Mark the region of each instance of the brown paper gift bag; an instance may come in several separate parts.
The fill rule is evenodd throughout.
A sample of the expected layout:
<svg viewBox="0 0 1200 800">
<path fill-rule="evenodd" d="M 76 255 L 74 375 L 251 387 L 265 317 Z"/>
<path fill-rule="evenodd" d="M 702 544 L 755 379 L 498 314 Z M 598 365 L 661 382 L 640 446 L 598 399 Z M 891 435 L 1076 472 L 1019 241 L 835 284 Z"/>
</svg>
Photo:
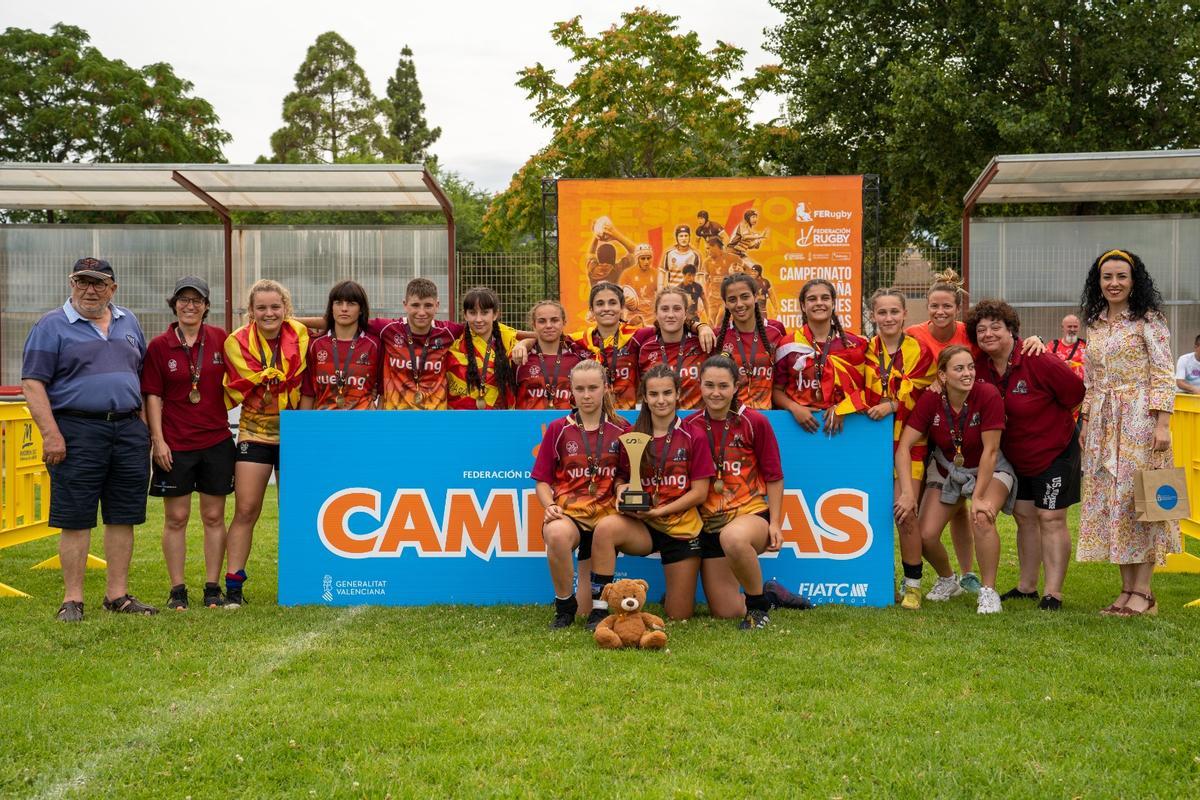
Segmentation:
<svg viewBox="0 0 1200 800">
<path fill-rule="evenodd" d="M 1135 474 L 1135 511 L 1139 522 L 1178 520 L 1190 517 L 1190 506 L 1184 468 L 1170 468 L 1168 469 L 1138 470 Z"/>
</svg>

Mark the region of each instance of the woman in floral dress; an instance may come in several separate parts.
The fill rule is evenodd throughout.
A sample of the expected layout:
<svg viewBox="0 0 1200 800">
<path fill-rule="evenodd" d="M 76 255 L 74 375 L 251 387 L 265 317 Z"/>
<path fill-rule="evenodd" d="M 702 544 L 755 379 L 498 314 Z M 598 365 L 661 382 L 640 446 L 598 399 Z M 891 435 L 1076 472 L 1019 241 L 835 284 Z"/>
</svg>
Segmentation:
<svg viewBox="0 0 1200 800">
<path fill-rule="evenodd" d="M 1110 250 L 1095 260 L 1088 273 L 1081 300 L 1087 324 L 1089 345 L 1085 358 L 1086 397 L 1082 413 L 1082 433 L 1084 488 L 1077 556 L 1078 561 L 1105 561 L 1119 565 L 1123 589 L 1114 602 L 1100 613 L 1123 617 L 1158 613 L 1151 582 L 1154 566 L 1165 562 L 1165 555 L 1181 549 L 1178 522 L 1137 522 L 1134 507 L 1135 471 L 1173 466 L 1169 424 L 1174 395 L 1170 334 L 1160 307 L 1163 301 L 1140 257 L 1123 250 Z"/>
</svg>

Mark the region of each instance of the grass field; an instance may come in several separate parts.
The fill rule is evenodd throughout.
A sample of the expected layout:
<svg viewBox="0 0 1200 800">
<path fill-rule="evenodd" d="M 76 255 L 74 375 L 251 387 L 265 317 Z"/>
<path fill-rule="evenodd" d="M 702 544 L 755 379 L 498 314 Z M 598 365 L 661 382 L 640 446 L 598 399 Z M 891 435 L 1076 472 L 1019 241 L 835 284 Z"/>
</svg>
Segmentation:
<svg viewBox="0 0 1200 800">
<path fill-rule="evenodd" d="M 1072 563 L 1062 613 L 1039 612 L 1032 603 L 1010 604 L 996 617 L 979 617 L 966 597 L 912 612 L 828 607 L 809 612 L 776 612 L 766 631 L 747 634 L 707 617 L 669 626 L 669 652 L 600 652 L 581 627 L 551 635 L 548 607 L 282 608 L 275 606 L 275 508 L 272 492 L 249 570 L 251 605 L 235 612 L 198 609 L 143 620 L 101 612 L 102 573 L 88 573 L 86 622 L 69 627 L 51 620 L 62 594 L 60 574 L 26 569 L 55 551 L 53 538 L 2 552 L 0 578 L 36 596 L 31 600 L 0 600 L 0 796 L 149 798 L 298 797 L 785 797 L 1197 798 L 1200 790 L 1200 610 L 1181 607 L 1200 594 L 1200 576 L 1159 576 L 1155 583 L 1162 610 L 1158 619 L 1111 619 L 1095 614 L 1116 590 L 1116 568 Z M 139 528 L 132 587 L 141 598 L 161 604 L 168 590 L 155 523 Z M 1015 556 L 1011 527 L 1005 531 L 1000 590 L 1014 585 Z M 194 599 L 201 586 L 198 526 L 192 531 L 189 576 Z M 152 499 L 149 519 L 161 521 L 161 506 Z"/>
</svg>

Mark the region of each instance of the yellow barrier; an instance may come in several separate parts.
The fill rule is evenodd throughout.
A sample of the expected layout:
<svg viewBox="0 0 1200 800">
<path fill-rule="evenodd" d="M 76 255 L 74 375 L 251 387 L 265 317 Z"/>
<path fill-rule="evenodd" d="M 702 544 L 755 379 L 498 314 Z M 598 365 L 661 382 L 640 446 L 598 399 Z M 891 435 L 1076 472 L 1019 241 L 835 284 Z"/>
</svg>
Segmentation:
<svg viewBox="0 0 1200 800">
<path fill-rule="evenodd" d="M 1173 573 L 1200 573 L 1200 558 L 1187 552 L 1186 546 L 1188 537 L 1200 540 L 1200 395 L 1176 394 L 1175 407 L 1171 422 L 1172 440 L 1175 464 L 1185 470 L 1189 498 L 1191 506 L 1191 516 L 1181 521 L 1180 525 L 1184 543 L 1184 552 L 1168 555 L 1166 565 L 1156 568 L 1156 572 Z M 1186 605 L 1200 607 L 1200 599 Z"/>
<path fill-rule="evenodd" d="M 37 539 L 58 534 L 60 529 L 48 525 L 50 487 L 49 476 L 42 460 L 43 446 L 42 437 L 23 401 L 0 401 L 0 550 Z M 0 597 L 28 597 L 28 595 L 0 582 Z M 101 560 L 89 555 L 88 567 L 103 568 L 106 564 Z"/>
</svg>

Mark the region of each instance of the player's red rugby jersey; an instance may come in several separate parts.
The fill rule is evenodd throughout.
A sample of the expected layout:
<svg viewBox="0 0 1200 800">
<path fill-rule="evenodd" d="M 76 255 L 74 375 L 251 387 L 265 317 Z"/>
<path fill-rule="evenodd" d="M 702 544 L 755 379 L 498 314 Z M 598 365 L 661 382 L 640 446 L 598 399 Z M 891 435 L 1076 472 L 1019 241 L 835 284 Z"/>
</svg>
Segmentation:
<svg viewBox="0 0 1200 800">
<path fill-rule="evenodd" d="M 963 466 L 969 469 L 978 467 L 983 451 L 982 431 L 1003 431 L 1005 427 L 1005 414 L 1004 403 L 995 387 L 976 380 L 967 396 L 963 408 L 951 411 L 956 416 L 952 419 L 947 416 L 945 395 L 941 392 L 927 391 L 920 397 L 905 424 L 927 436 L 929 441 L 940 450 L 947 461 L 952 461 L 956 452 L 953 442 L 953 429 L 957 429 L 962 437 Z"/>
<path fill-rule="evenodd" d="M 514 407 L 522 410 L 570 409 L 573 402 L 569 377 L 571 369 L 581 361 L 590 359 L 592 354 L 578 348 L 571 342 L 560 342 L 558 354 L 552 355 L 543 354 L 538 343 L 529 348 L 527 361 L 516 370 L 517 385 Z"/>
<path fill-rule="evenodd" d="M 328 332 L 311 340 L 309 345 L 308 368 L 302 377 L 301 394 L 313 398 L 315 409 L 338 409 L 337 372 L 348 359 L 343 397 L 344 404 L 340 408 L 358 410 L 373 408 L 378 391 L 382 358 L 379 340 L 370 333 L 361 333 L 353 342 L 337 340 Z"/>
<path fill-rule="evenodd" d="M 715 475 L 725 484 L 720 491 L 717 487 L 715 478 L 710 484 L 708 494 L 700 509 L 706 530 L 717 531 L 735 517 L 767 510 L 766 484 L 784 479 L 778 443 L 770 423 L 762 413 L 743 405 L 736 412 L 731 410 L 723 421 L 710 419 L 702 409 L 685 419 L 684 427 L 713 453 L 714 463 L 719 459 Z M 725 443 L 723 455 L 721 451 L 722 439 Z"/>
<path fill-rule="evenodd" d="M 503 324 L 499 326 L 500 342 L 490 334 L 485 338 L 478 336 L 468 329 L 451 345 L 447 363 L 448 404 L 451 409 L 479 409 L 478 400 L 483 399 L 485 409 L 509 408 L 512 397 L 500 391 L 496 375 L 497 348 L 502 349 L 505 356 L 509 355 L 517 340 L 515 329 Z M 480 375 L 482 386 L 478 390 L 467 385 L 467 346 L 474 349 L 475 363 Z"/>
<path fill-rule="evenodd" d="M 591 528 L 603 517 L 615 511 L 615 484 L 628 480 L 628 462 L 618 437 L 629 429 L 628 423 L 603 419 L 598 430 L 584 431 L 573 414 L 550 422 L 539 447 L 532 472 L 533 480 L 550 484 L 555 502 L 567 515 Z M 596 459 L 597 473 L 594 479 L 588 475 L 588 451 Z M 595 480 L 595 492 L 588 487 Z"/>
<path fill-rule="evenodd" d="M 741 399 L 752 408 L 767 409 L 772 408 L 773 367 L 776 350 L 788 339 L 786 328 L 776 320 L 766 320 L 764 327 L 767 337 L 767 342 L 762 342 L 757 329 L 749 332 L 738 331 L 731 323 L 724 333 L 724 339 L 719 348 L 744 370 L 745 378 L 741 386 Z M 719 341 L 722 334 L 717 333 Z"/>
<path fill-rule="evenodd" d="M 667 435 L 655 437 L 647 446 L 641 462 L 642 489 L 654 495 L 654 505 L 662 506 L 674 501 L 688 492 L 693 481 L 713 477 L 715 470 L 707 444 L 682 425 L 682 421 L 678 420 Z M 697 507 L 649 521 L 649 525 L 669 535 L 679 538 L 690 539 L 701 533 L 702 523 Z"/>
<path fill-rule="evenodd" d="M 862 392 L 862 365 L 866 357 L 867 339 L 852 333 L 835 334 L 827 341 L 818 341 L 807 324 L 795 336 L 794 341 L 784 343 L 777 351 L 774 372 L 774 383 L 777 388 L 782 388 L 790 399 L 809 408 L 826 409 L 835 406 L 850 394 Z"/>
<path fill-rule="evenodd" d="M 604 338 L 594 325 L 570 335 L 578 345 L 593 353 L 596 360 L 602 363 L 608 374 L 615 408 L 625 410 L 636 408 L 638 379 L 637 370 L 637 354 L 630 342 L 637 328 L 622 324 L 614 334 Z"/>
<path fill-rule="evenodd" d="M 447 359 L 450 346 L 463 332 L 464 326 L 455 322 L 436 320 L 426 334 L 412 333 L 405 319 L 373 319 L 368 330 L 379 338 L 383 351 L 383 360 L 381 366 L 381 408 L 386 410 L 409 409 L 426 409 L 435 410 L 447 408 Z M 412 356 L 415 352 L 421 368 L 418 376 Z"/>
<path fill-rule="evenodd" d="M 677 406 L 682 409 L 694 409 L 700 407 L 699 374 L 700 367 L 707 355 L 701 348 L 697 335 L 686 332 L 680 342 L 663 342 L 655 327 L 649 326 L 638 330 L 632 337 L 632 345 L 637 354 L 639 378 L 657 363 L 665 363 L 681 375 L 681 397 Z"/>
</svg>

